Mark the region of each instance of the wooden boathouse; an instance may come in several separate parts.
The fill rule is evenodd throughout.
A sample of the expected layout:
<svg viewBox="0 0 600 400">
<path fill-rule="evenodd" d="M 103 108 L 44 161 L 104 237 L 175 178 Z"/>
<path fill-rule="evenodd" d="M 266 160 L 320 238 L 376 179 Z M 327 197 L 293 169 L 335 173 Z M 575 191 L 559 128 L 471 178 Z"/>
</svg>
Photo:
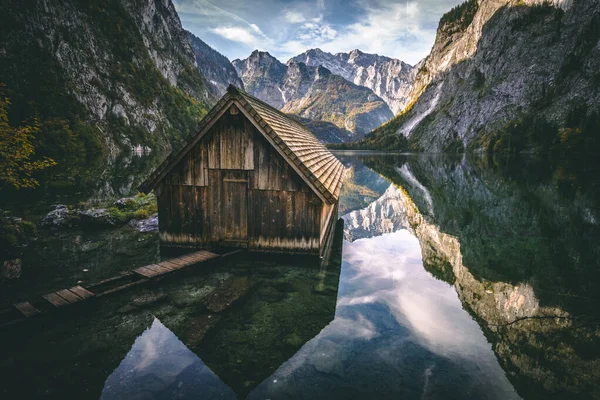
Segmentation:
<svg viewBox="0 0 600 400">
<path fill-rule="evenodd" d="M 323 255 L 332 236 L 337 215 L 339 195 L 345 168 L 307 128 L 287 115 L 231 85 L 227 92 L 201 121 L 196 134 L 190 136 L 182 149 L 171 154 L 139 188 L 143 192 L 155 191 L 158 203 L 160 240 L 163 246 L 200 248 L 237 247 L 258 251 Z"/>
</svg>

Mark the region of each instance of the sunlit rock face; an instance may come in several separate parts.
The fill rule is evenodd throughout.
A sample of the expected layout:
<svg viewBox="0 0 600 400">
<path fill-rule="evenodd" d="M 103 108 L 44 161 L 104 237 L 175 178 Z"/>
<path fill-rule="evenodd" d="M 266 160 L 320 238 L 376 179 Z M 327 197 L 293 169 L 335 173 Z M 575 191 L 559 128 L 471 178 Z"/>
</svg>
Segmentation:
<svg viewBox="0 0 600 400">
<path fill-rule="evenodd" d="M 311 120 L 328 122 L 336 126 L 340 131 L 337 136 L 344 141 L 356 140 L 393 117 L 393 113 L 385 102 L 370 89 L 355 84 L 321 66 L 311 66 L 301 62 L 290 61 L 286 66 L 268 53 L 256 50 L 246 60 L 236 60 L 232 62 L 242 80 L 247 91 L 251 94 L 286 113 L 292 114 Z M 321 138 L 319 126 L 315 126 L 317 137 Z"/>
<path fill-rule="evenodd" d="M 385 233 L 390 221 L 399 221 L 399 226 L 412 232 L 419 240 L 424 267 L 434 276 L 454 285 L 462 304 L 477 320 L 490 339 L 503 367 L 522 395 L 544 396 L 563 391 L 584 397 L 599 398 L 597 392 L 600 361 L 596 355 L 590 356 L 580 349 L 593 347 L 600 342 L 600 328 L 588 320 L 594 311 L 586 305 L 593 290 L 584 285 L 566 286 L 566 280 L 585 279 L 586 274 L 594 274 L 593 260 L 588 264 L 595 247 L 587 240 L 593 240 L 595 225 L 590 225 L 589 210 L 594 208 L 591 198 L 582 194 L 574 201 L 562 199 L 555 183 L 539 181 L 534 185 L 521 186 L 465 160 L 436 164 L 424 158 L 386 169 L 386 176 L 398 185 L 364 209 L 345 216 L 347 238 L 364 237 Z M 545 258 L 551 253 L 569 254 L 568 258 L 551 260 Z M 564 232 L 559 236 L 548 236 L 556 229 Z M 396 210 L 404 215 L 393 215 L 394 211 L 384 212 L 379 210 Z M 572 293 L 562 297 L 559 292 Z"/>
<path fill-rule="evenodd" d="M 339 53 L 333 54 L 317 49 L 309 50 L 290 59 L 287 64 L 301 62 L 309 66 L 321 66 L 357 85 L 367 87 L 384 100 L 395 115 L 405 108 L 418 69 L 400 60 L 374 54 L 368 54 L 356 49 L 348 53 Z"/>
<path fill-rule="evenodd" d="M 282 92 L 279 87 L 279 83 L 283 78 L 286 72 L 287 68 L 275 58 L 268 53 L 256 50 L 247 58 L 243 60 L 236 59 L 231 62 L 236 69 L 238 74 L 243 81 L 246 89 L 249 93 L 259 98 L 274 107 L 281 108 L 285 103 Z"/>
<path fill-rule="evenodd" d="M 461 13 L 442 17 L 432 51 L 420 67 L 408 103 L 414 105 L 407 114 L 398 119 L 395 133 L 409 137 L 413 147 L 427 151 L 442 151 L 449 148 L 469 147 L 474 150 L 484 147 L 483 138 L 530 114 L 549 123 L 564 127 L 568 120 L 569 113 L 575 106 L 586 107 L 590 113 L 600 105 L 600 94 L 596 91 L 600 66 L 600 38 L 595 27 L 600 21 L 600 3 L 594 0 L 580 0 L 574 7 L 572 1 L 541 2 L 537 1 L 480 0 L 467 2 Z"/>
</svg>

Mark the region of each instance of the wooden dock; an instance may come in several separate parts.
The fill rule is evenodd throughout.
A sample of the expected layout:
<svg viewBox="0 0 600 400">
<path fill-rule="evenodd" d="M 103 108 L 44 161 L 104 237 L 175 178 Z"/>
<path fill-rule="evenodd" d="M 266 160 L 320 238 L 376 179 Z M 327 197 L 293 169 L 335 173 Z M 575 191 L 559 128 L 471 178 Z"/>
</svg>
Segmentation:
<svg viewBox="0 0 600 400">
<path fill-rule="evenodd" d="M 193 253 L 160 262 L 160 263 L 143 266 L 118 276 L 114 277 L 86 286 L 79 285 L 46 294 L 39 299 L 17 303 L 11 308 L 0 312 L 0 327 L 22 321 L 56 309 L 65 307 L 91 299 L 122 291 L 127 288 L 141 284 L 162 276 L 173 273 L 198 264 L 204 263 L 240 252 L 239 250 L 221 255 L 207 251 L 202 250 Z"/>
</svg>

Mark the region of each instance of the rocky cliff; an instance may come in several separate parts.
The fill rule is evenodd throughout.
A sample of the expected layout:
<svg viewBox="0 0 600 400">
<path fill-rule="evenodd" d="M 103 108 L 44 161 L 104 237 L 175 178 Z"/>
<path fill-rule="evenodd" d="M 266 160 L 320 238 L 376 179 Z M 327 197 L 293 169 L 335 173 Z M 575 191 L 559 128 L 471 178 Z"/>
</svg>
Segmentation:
<svg viewBox="0 0 600 400">
<path fill-rule="evenodd" d="M 231 63 L 229 59 L 208 45 L 190 32 L 188 33 L 194 56 L 200 72 L 208 82 L 218 98 L 224 95 L 229 84 L 232 84 L 244 90 L 243 82 L 239 77 L 235 68 Z"/>
<path fill-rule="evenodd" d="M 332 54 L 316 48 L 289 59 L 288 64 L 301 62 L 309 66 L 321 66 L 353 83 L 370 89 L 385 101 L 393 113 L 396 114 L 403 110 L 407 103 L 418 70 L 412 66 L 400 60 L 374 54 L 364 53 L 357 49 L 347 53 L 340 53 Z"/>
<path fill-rule="evenodd" d="M 42 126 L 38 138 L 41 152 L 59 159 L 86 151 L 94 154 L 108 150 L 112 153 L 137 144 L 154 148 L 169 148 L 193 129 L 199 118 L 203 116 L 215 95 L 198 69 L 188 35 L 183 29 L 171 0 L 133 0 L 85 1 L 73 0 L 59 1 L 34 0 L 26 2 L 7 2 L 0 19 L 4 31 L 0 41 L 0 80 L 12 102 L 10 118 L 15 123 L 36 117 Z"/>
<path fill-rule="evenodd" d="M 600 27 L 600 2 L 588 0 L 543 2 L 530 0 L 470 0 L 447 14 L 441 19 L 432 51 L 419 69 L 406 111 L 384 126 L 374 132 L 372 136 L 401 135 L 407 137 L 413 149 L 431 151 L 493 150 L 526 151 L 547 151 L 553 147 L 568 150 L 599 145 L 596 131 L 600 124 L 597 112 L 600 106 Z"/>
<path fill-rule="evenodd" d="M 244 83 L 246 90 L 251 94 L 287 113 L 295 114 L 303 118 L 332 123 L 342 130 L 337 136 L 347 141 L 362 137 L 366 133 L 390 119 L 393 115 L 386 103 L 369 89 L 356 85 L 320 66 L 314 67 L 298 62 L 282 63 L 268 53 L 255 51 L 246 60 L 234 60 L 233 63 Z"/>
</svg>

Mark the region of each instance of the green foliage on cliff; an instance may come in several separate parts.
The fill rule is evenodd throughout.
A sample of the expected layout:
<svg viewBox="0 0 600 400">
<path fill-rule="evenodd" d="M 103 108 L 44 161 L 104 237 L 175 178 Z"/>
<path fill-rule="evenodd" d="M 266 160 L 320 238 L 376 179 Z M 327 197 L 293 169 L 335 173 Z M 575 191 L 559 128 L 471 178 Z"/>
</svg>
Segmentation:
<svg viewBox="0 0 600 400">
<path fill-rule="evenodd" d="M 531 112 L 508 124 L 503 128 L 493 133 L 482 136 L 479 140 L 470 144 L 470 150 L 482 148 L 489 153 L 502 153 L 515 154 L 519 153 L 560 154 L 589 153 L 600 153 L 600 114 L 595 110 L 589 110 L 585 105 L 579 104 L 571 107 L 566 119 L 564 126 L 560 127 Z"/>
<path fill-rule="evenodd" d="M 449 35 L 466 29 L 471 23 L 479 7 L 478 0 L 468 0 L 463 3 L 454 7 L 450 11 L 443 15 L 438 26 L 444 29 Z"/>
<path fill-rule="evenodd" d="M 32 177 L 32 173 L 55 165 L 55 161 L 46 157 L 39 159 L 34 159 L 35 153 L 35 148 L 32 142 L 35 135 L 39 130 L 39 124 L 34 120 L 32 125 L 24 125 L 16 127 L 9 124 L 8 117 L 8 108 L 10 104 L 10 100 L 2 96 L 2 86 L 0 86 L 0 191 L 4 185 L 11 186 L 17 189 L 26 188 L 32 188 L 38 186 L 37 180 Z"/>
<path fill-rule="evenodd" d="M 43 4 L 38 1 L 9 4 L 0 17 L 0 23 L 5 33 L 0 40 L 3 55 L 0 59 L 0 71 L 12 101 L 9 119 L 13 125 L 36 118 L 41 125 L 35 142 L 39 155 L 53 157 L 59 164 L 85 164 L 91 158 L 108 153 L 108 142 L 125 149 L 129 143 L 147 145 L 155 149 L 176 144 L 192 130 L 208 108 L 203 97 L 206 90 L 205 81 L 193 64 L 184 59 L 177 47 L 178 38 L 173 38 L 173 46 L 163 46 L 158 43 L 148 44 L 159 58 L 174 60 L 185 66 L 179 72 L 177 86 L 173 86 L 159 71 L 144 42 L 134 8 L 143 6 L 133 1 L 70 0 L 65 2 Z M 92 110 L 83 105 L 78 99 L 92 95 L 98 99 Z M 134 122 L 133 113 L 144 112 L 145 107 L 160 110 L 157 114 L 151 112 Z M 73 76 L 64 66 L 70 63 L 81 64 L 81 71 Z M 157 3 L 157 12 L 168 12 L 163 5 Z M 114 112 L 120 106 L 125 112 Z M 65 18 L 73 18 L 68 24 Z"/>
</svg>

